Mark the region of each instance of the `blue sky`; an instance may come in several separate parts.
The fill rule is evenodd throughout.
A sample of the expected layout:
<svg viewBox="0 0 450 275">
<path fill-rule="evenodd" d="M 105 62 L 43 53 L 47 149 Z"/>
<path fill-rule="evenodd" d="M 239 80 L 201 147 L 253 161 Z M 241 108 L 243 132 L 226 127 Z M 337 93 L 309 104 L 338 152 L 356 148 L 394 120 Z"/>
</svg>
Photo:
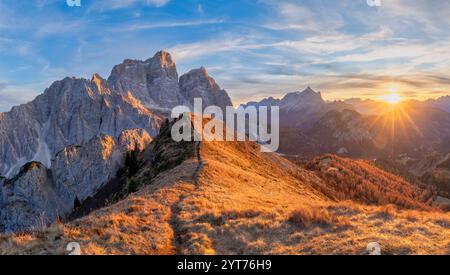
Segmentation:
<svg viewBox="0 0 450 275">
<path fill-rule="evenodd" d="M 450 93 L 450 0 L 380 0 L 381 6 L 369 6 L 366 0 L 119 0 L 81 0 L 81 7 L 68 7 L 65 0 L 0 0 L 0 111 L 8 111 L 11 106 L 29 101 L 56 80 L 69 76 L 90 78 L 96 71 L 106 78 L 114 65 L 127 58 L 146 59 L 162 48 L 171 52 L 177 64 L 180 75 L 190 69 L 205 66 L 218 83 L 229 92 L 235 104 L 270 96 L 281 96 L 287 92 L 300 90 L 309 85 L 322 92 L 325 98 L 331 100 L 352 97 L 377 98 L 393 90 L 408 98 L 436 97 Z"/>
</svg>

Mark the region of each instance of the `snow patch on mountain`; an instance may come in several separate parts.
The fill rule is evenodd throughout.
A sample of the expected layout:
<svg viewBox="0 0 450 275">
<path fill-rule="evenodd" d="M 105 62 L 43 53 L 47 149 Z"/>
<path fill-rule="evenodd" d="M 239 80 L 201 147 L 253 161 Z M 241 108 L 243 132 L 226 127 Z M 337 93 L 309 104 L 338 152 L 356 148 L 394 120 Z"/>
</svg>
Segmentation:
<svg viewBox="0 0 450 275">
<path fill-rule="evenodd" d="M 43 126 L 43 128 L 40 133 L 38 139 L 38 148 L 36 154 L 33 156 L 32 161 L 34 161 L 42 163 L 46 168 L 50 169 L 51 167 L 51 153 L 49 148 L 45 140 L 45 138 L 47 134 L 50 123 L 50 121 L 47 121 Z"/>
</svg>

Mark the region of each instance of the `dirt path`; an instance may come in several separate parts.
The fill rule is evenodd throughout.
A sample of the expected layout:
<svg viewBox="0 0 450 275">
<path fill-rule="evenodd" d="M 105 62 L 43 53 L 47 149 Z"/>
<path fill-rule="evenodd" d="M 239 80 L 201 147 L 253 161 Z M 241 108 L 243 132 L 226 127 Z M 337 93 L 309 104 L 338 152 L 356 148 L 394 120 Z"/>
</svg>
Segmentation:
<svg viewBox="0 0 450 275">
<path fill-rule="evenodd" d="M 173 246 L 175 249 L 175 254 L 179 255 L 183 254 L 183 244 L 185 243 L 184 238 L 187 232 L 182 229 L 182 219 L 181 221 L 180 216 L 183 210 L 182 207 L 183 203 L 189 196 L 189 194 L 183 194 L 179 196 L 178 201 L 173 204 L 171 208 L 171 217 L 169 223 L 172 229 L 173 233 Z M 205 162 L 202 158 L 200 152 L 201 142 L 196 142 L 195 149 L 195 155 L 197 159 L 198 164 L 193 174 L 193 180 L 196 186 L 195 188 L 198 189 L 199 187 L 199 178 L 200 174 L 204 168 Z"/>
</svg>

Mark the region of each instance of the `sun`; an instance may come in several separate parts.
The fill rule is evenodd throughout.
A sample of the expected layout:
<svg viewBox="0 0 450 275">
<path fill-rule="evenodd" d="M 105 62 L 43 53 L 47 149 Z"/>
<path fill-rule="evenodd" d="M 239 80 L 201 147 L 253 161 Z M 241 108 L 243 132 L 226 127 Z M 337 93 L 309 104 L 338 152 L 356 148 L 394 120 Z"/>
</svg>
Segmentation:
<svg viewBox="0 0 450 275">
<path fill-rule="evenodd" d="M 399 104 L 402 99 L 400 95 L 396 93 L 393 93 L 386 95 L 382 97 L 383 100 L 388 103 L 394 105 Z"/>
</svg>

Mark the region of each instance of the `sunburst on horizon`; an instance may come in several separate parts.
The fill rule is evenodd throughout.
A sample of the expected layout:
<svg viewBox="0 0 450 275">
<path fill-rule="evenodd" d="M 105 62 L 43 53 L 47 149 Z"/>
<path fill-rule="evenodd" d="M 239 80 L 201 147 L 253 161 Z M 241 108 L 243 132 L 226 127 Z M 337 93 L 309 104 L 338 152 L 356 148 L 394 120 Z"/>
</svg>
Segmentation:
<svg viewBox="0 0 450 275">
<path fill-rule="evenodd" d="M 382 100 L 392 105 L 395 105 L 401 102 L 402 100 L 402 98 L 400 94 L 396 93 L 391 93 L 386 95 L 385 95 L 381 97 Z"/>
<path fill-rule="evenodd" d="M 408 103 L 400 104 L 405 101 L 399 92 L 399 86 L 393 85 L 388 89 L 386 94 L 379 97 L 379 99 L 386 103 L 381 108 L 380 116 L 375 117 L 370 126 L 371 129 L 377 125 L 380 126 L 380 134 L 385 133 L 389 133 L 389 137 L 391 141 L 391 154 L 394 154 L 395 150 L 395 142 L 394 141 L 398 135 L 406 137 L 410 135 L 409 129 L 412 129 L 420 137 L 424 136 L 411 116 L 413 114 L 417 115 Z M 387 137 L 379 136 L 380 140 L 384 140 Z"/>
<path fill-rule="evenodd" d="M 392 82 L 391 83 L 387 83 L 387 85 L 383 88 L 386 92 L 386 94 L 382 95 L 379 97 L 382 101 L 387 103 L 391 105 L 391 107 L 393 107 L 402 101 L 403 99 L 400 93 L 400 87 L 398 83 Z"/>
</svg>

